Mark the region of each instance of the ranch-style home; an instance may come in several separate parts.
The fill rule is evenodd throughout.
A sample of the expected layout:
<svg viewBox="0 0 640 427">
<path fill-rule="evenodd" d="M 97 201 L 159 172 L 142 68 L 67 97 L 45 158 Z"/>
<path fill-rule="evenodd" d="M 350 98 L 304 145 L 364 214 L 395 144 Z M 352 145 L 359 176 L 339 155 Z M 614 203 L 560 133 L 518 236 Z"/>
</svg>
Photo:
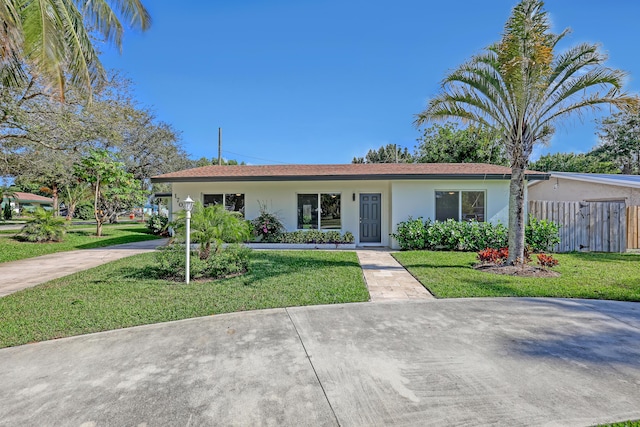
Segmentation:
<svg viewBox="0 0 640 427">
<path fill-rule="evenodd" d="M 509 167 L 486 164 L 433 164 L 354 164 L 320 165 L 207 166 L 151 177 L 152 183 L 170 183 L 172 188 L 171 212 L 181 211 L 183 200 L 188 196 L 205 204 L 223 204 L 229 210 L 241 212 L 247 220 L 259 216 L 261 206 L 277 214 L 288 231 L 311 229 L 353 232 L 357 246 L 398 246 L 390 236 L 398 223 L 412 217 L 430 218 L 436 220 L 472 220 L 508 223 Z M 548 174 L 528 170 L 526 177 L 528 181 L 548 179 Z"/>
</svg>

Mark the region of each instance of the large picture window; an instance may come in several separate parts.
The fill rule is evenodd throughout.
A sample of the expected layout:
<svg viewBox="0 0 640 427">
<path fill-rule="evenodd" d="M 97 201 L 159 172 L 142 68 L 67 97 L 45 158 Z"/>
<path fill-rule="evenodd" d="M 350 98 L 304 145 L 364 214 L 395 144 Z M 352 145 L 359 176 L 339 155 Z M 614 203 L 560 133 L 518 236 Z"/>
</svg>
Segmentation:
<svg viewBox="0 0 640 427">
<path fill-rule="evenodd" d="M 244 218 L 245 206 L 245 195 L 237 193 L 235 194 L 203 194 L 203 204 L 205 207 L 211 205 L 223 205 L 226 210 L 233 212 L 239 212 Z"/>
<path fill-rule="evenodd" d="M 436 191 L 436 200 L 435 205 L 436 209 L 436 220 L 441 221 L 445 221 L 448 219 L 453 219 L 459 221 L 467 221 L 476 220 L 480 222 L 485 222 L 485 191 Z"/>
<path fill-rule="evenodd" d="M 341 205 L 340 207 L 341 198 L 339 193 L 321 193 L 319 194 L 298 194 L 297 203 L 297 229 L 304 229 L 341 230 Z"/>
</svg>

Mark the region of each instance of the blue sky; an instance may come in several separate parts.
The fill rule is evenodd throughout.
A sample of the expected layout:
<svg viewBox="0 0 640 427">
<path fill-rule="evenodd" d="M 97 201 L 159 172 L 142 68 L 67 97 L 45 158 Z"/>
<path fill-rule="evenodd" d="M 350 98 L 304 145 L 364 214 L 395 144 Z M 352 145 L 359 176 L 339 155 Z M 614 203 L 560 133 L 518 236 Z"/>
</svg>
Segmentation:
<svg viewBox="0 0 640 427">
<path fill-rule="evenodd" d="M 354 156 L 364 156 L 368 149 L 390 143 L 413 148 L 420 133 L 412 124 L 415 114 L 423 110 L 429 97 L 435 95 L 445 74 L 499 38 L 515 0 L 465 0 L 436 2 L 420 0 L 319 0 L 194 0 L 184 3 L 173 0 L 146 0 L 154 21 L 148 33 L 127 32 L 122 54 L 108 48 L 102 56 L 105 67 L 123 70 L 136 84 L 135 98 L 155 111 L 158 118 L 173 125 L 181 133 L 183 146 L 193 158 L 217 156 L 217 128 L 223 128 L 223 157 L 256 164 L 301 163 L 349 163 Z M 640 2 L 633 0 L 584 0 L 580 1 L 550 0 L 546 2 L 556 32 L 570 26 L 573 32 L 565 39 L 564 47 L 587 41 L 600 43 L 609 56 L 609 65 L 629 72 L 627 90 L 640 93 L 640 24 Z M 562 151 L 587 152 L 597 143 L 592 112 L 559 126 L 550 146 L 535 151 L 534 158 L 542 153 Z"/>
</svg>

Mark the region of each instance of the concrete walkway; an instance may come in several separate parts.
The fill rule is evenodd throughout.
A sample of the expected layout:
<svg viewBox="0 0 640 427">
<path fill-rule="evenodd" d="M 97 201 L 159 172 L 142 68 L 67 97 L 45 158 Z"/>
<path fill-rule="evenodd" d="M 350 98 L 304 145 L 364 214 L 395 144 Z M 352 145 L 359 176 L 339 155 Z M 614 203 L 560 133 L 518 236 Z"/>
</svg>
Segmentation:
<svg viewBox="0 0 640 427">
<path fill-rule="evenodd" d="M 68 338 L 0 350 L 0 426 L 104 425 L 157 426 L 440 426 L 449 425 L 500 426 L 585 426 L 640 418 L 640 304 L 605 301 L 501 298 L 406 301 L 289 308 L 219 315 Z"/>
<path fill-rule="evenodd" d="M 156 239 L 99 248 L 61 252 L 12 262 L 0 263 L 0 297 L 58 278 L 126 257 L 155 250 L 156 247 L 165 245 L 169 239 Z"/>
<path fill-rule="evenodd" d="M 359 259 L 370 295 L 372 302 L 399 300 L 428 299 L 433 297 L 420 282 L 419 282 L 400 264 L 393 258 L 388 250 L 380 249 L 373 249 L 371 250 L 357 250 L 357 255 Z"/>
</svg>

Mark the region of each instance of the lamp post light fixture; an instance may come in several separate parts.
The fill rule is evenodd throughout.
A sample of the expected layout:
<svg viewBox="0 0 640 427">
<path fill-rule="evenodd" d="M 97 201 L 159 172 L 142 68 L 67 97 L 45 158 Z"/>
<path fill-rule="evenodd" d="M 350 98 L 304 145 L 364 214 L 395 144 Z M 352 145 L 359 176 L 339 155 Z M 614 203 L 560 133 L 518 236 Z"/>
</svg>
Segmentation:
<svg viewBox="0 0 640 427">
<path fill-rule="evenodd" d="M 186 272 L 185 277 L 186 284 L 189 284 L 190 280 L 190 245 L 190 228 L 191 212 L 193 208 L 194 202 L 188 195 L 184 202 L 184 207 L 186 214 L 186 263 L 185 268 Z"/>
</svg>

